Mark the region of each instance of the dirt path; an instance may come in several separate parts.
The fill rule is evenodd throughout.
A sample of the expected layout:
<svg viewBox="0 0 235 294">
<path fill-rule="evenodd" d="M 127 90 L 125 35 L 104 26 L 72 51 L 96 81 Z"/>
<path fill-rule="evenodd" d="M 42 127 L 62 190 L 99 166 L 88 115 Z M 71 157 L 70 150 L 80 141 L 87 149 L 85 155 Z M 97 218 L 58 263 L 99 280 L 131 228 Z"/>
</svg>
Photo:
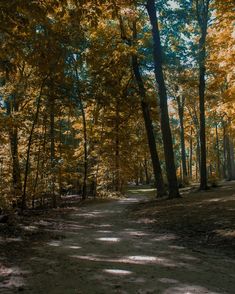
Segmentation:
<svg viewBox="0 0 235 294">
<path fill-rule="evenodd" d="M 121 293 L 162 293 L 167 294 L 216 293 L 235 293 L 235 261 L 228 258 L 195 252 L 184 247 L 176 246 L 173 242 L 175 235 L 154 233 L 148 228 L 149 224 L 140 223 L 127 217 L 126 208 L 142 198 L 137 194 L 127 199 L 84 206 L 75 210 L 64 218 L 58 219 L 56 227 L 59 234 L 63 233 L 65 238 L 58 240 L 52 240 L 44 244 L 36 245 L 29 256 L 16 258 L 11 267 L 2 269 L 7 277 L 0 284 L 0 293 L 53 294 L 75 294 L 98 293 L 102 294 Z"/>
</svg>

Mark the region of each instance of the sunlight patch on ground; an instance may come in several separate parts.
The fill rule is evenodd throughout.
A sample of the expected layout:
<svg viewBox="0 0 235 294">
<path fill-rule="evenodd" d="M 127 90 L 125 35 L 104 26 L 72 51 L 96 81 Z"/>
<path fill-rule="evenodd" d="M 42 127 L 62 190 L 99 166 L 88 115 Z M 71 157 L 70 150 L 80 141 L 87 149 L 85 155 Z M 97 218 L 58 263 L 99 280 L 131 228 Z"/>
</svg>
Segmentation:
<svg viewBox="0 0 235 294">
<path fill-rule="evenodd" d="M 61 242 L 59 241 L 52 241 L 48 243 L 46 243 L 50 246 L 57 247 L 61 246 Z"/>
<path fill-rule="evenodd" d="M 99 238 L 97 238 L 95 239 L 99 241 L 110 242 L 120 242 L 121 239 L 116 237 L 103 237 Z"/>
<path fill-rule="evenodd" d="M 235 238 L 235 230 L 216 230 L 216 234 L 217 233 L 222 236 L 224 237 Z"/>
<path fill-rule="evenodd" d="M 34 232 L 38 230 L 38 227 L 32 225 L 26 226 L 22 225 L 19 227 L 22 227 L 25 231 Z"/>
<path fill-rule="evenodd" d="M 79 213 L 75 214 L 75 216 L 82 217 L 92 218 L 97 217 L 102 217 L 102 214 L 94 213 L 96 212 L 92 212 L 90 213 Z"/>
<path fill-rule="evenodd" d="M 0 275 L 1 279 L 0 286 L 0 292 L 3 293 L 5 292 L 1 292 L 1 289 L 9 289 L 23 286 L 24 284 L 23 274 L 24 275 L 25 275 L 29 273 L 28 271 L 24 271 L 22 270 L 18 267 L 7 267 L 1 264 L 0 265 Z"/>
<path fill-rule="evenodd" d="M 121 204 L 136 203 L 140 202 L 139 201 L 139 199 L 137 198 L 130 198 L 126 199 L 117 201 Z"/>
<path fill-rule="evenodd" d="M 81 249 L 83 247 L 70 245 L 69 246 L 65 246 L 65 248 L 72 249 Z"/>
<path fill-rule="evenodd" d="M 131 260 L 138 261 L 147 261 L 145 262 L 156 261 L 157 259 L 158 258 L 151 256 L 128 256 L 127 258 Z"/>
<path fill-rule="evenodd" d="M 125 270 L 115 269 L 104 269 L 103 272 L 115 275 L 122 275 L 120 276 L 125 275 L 129 275 L 133 273 L 133 272 Z"/>
<path fill-rule="evenodd" d="M 155 223 L 155 220 L 153 219 L 145 218 L 141 218 L 135 223 L 139 223 L 148 224 Z"/>
<path fill-rule="evenodd" d="M 185 247 L 176 245 L 169 245 L 171 246 L 167 246 L 172 249 L 183 250 L 185 249 Z"/>
<path fill-rule="evenodd" d="M 229 197 L 217 198 L 207 199 L 202 201 L 201 203 L 205 203 L 218 202 L 222 202 L 235 201 L 235 195 L 233 195 Z"/>
<path fill-rule="evenodd" d="M 76 259 L 93 261 L 98 262 L 118 263 L 125 264 L 132 264 L 143 265 L 154 264 L 162 266 L 171 267 L 179 267 L 186 266 L 182 263 L 176 263 L 170 260 L 170 259 L 158 257 L 148 256 L 128 256 L 120 258 L 115 259 L 106 258 L 105 256 L 87 255 L 72 255 L 71 258 L 76 258 Z"/>
<path fill-rule="evenodd" d="M 169 288 L 162 293 L 165 294 L 194 294 L 198 293 L 205 294 L 220 294 L 217 292 L 211 291 L 208 289 L 204 287 L 197 285 L 180 285 L 178 286 Z"/>
<path fill-rule="evenodd" d="M 149 236 L 149 234 L 141 231 L 129 231 L 125 233 L 129 234 L 127 235 L 136 236 Z"/>
<path fill-rule="evenodd" d="M 172 234 L 164 234 L 164 235 L 156 237 L 150 240 L 153 241 L 157 242 L 166 241 L 173 240 L 177 239 L 177 236 Z"/>
<path fill-rule="evenodd" d="M 4 238 L 0 237 L 0 241 L 1 243 L 6 242 L 21 242 L 22 240 L 22 238 L 21 237 L 11 238 Z"/>
<path fill-rule="evenodd" d="M 112 225 L 108 224 L 101 224 L 99 225 L 94 225 L 97 227 L 102 227 L 100 228 L 107 227 L 112 227 Z"/>
</svg>

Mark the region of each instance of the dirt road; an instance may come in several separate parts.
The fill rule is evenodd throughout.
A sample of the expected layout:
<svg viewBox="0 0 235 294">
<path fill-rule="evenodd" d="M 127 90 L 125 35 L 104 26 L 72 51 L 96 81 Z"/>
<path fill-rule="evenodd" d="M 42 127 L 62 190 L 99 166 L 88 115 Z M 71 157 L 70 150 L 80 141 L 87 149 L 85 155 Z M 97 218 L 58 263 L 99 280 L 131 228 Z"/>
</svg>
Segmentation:
<svg viewBox="0 0 235 294">
<path fill-rule="evenodd" d="M 197 252 L 177 245 L 173 241 L 176 237 L 170 234 L 157 234 L 149 229 L 149 224 L 144 221 L 138 221 L 127 217 L 126 208 L 142 199 L 137 193 L 133 196 L 122 200 L 84 206 L 76 209 L 66 216 L 57 220 L 52 230 L 57 230 L 59 234 L 63 234 L 65 238 L 53 240 L 35 245 L 29 256 L 16 258 L 10 268 L 2 267 L 3 278 L 0 282 L 0 293 L 53 294 L 80 294 L 143 293 L 184 294 L 199 293 L 235 293 L 235 261 L 225 257 Z"/>
</svg>

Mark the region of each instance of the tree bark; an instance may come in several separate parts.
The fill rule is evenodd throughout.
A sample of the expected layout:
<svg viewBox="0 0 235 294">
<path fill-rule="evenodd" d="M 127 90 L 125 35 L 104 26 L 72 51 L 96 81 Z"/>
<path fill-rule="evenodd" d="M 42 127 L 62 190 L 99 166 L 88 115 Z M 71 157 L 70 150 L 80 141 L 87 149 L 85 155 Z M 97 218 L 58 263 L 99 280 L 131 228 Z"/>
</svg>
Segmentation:
<svg viewBox="0 0 235 294">
<path fill-rule="evenodd" d="M 55 159 L 55 99 L 52 92 L 52 94 L 49 101 L 50 113 L 50 152 L 51 170 L 51 186 L 52 198 L 52 202 L 53 208 L 56 208 L 57 206 L 57 197 L 55 191 L 55 170 L 56 166 Z"/>
<path fill-rule="evenodd" d="M 206 40 L 207 34 L 208 20 L 209 4 L 210 0 L 200 1 L 201 0 L 196 0 L 197 18 L 200 29 L 201 35 L 199 41 L 199 53 L 198 57 L 199 67 L 199 98 L 200 120 L 200 152 L 201 156 L 200 173 L 200 190 L 204 190 L 208 189 L 207 180 L 207 162 L 206 153 L 206 132 L 205 109 L 205 91 L 206 85 L 205 81 L 206 69 Z"/>
<path fill-rule="evenodd" d="M 120 191 L 120 142 L 119 138 L 120 124 L 120 115 L 119 104 L 119 100 L 120 99 L 116 98 L 115 112 L 115 175 L 114 179 L 115 179 L 114 183 L 115 187 L 115 191 Z"/>
<path fill-rule="evenodd" d="M 190 137 L 190 150 L 189 165 L 189 174 L 191 179 L 192 179 L 193 171 L 192 173 L 193 159 L 193 140 L 192 136 L 193 134 L 193 130 L 191 126 Z"/>
<path fill-rule="evenodd" d="M 220 154 L 219 138 L 218 131 L 218 126 L 217 121 L 215 126 L 216 138 L 216 146 L 217 162 L 217 175 L 220 179 L 221 175 L 221 169 Z"/>
<path fill-rule="evenodd" d="M 84 172 L 83 179 L 82 194 L 82 198 L 84 201 L 87 197 L 87 188 L 88 170 L 88 147 L 87 128 L 86 115 L 82 99 L 80 95 L 79 88 L 79 78 L 78 71 L 79 70 L 75 69 L 76 78 L 77 90 L 77 99 L 81 112 L 82 116 L 83 130 L 83 140 L 84 158 Z"/>
<path fill-rule="evenodd" d="M 162 66 L 162 50 L 161 45 L 160 34 L 158 25 L 158 21 L 156 13 L 155 0 L 148 0 L 146 6 L 152 28 L 153 46 L 153 52 L 155 75 L 156 80 L 158 87 L 158 92 L 160 100 L 161 116 L 161 127 L 164 149 L 165 158 L 166 164 L 166 170 L 169 187 L 169 198 L 176 198 L 180 197 L 177 180 L 175 163 L 171 131 L 170 127 L 167 100 L 167 95 Z"/>
<path fill-rule="evenodd" d="M 179 96 L 177 98 L 178 112 L 180 123 L 180 134 L 181 152 L 182 169 L 182 173 L 183 183 L 185 184 L 187 183 L 187 179 L 188 175 L 187 169 L 186 154 L 185 143 L 184 124 L 184 113 L 185 97 L 181 97 L 183 98 L 181 100 Z"/>
<path fill-rule="evenodd" d="M 26 160 L 25 170 L 24 179 L 23 191 L 21 203 L 21 210 L 23 211 L 26 207 L 26 200 L 27 182 L 29 170 L 30 156 L 31 147 L 33 136 L 34 130 L 37 123 L 39 114 L 41 101 L 43 89 L 48 76 L 46 76 L 46 77 L 43 81 L 41 86 L 39 95 L 37 99 L 36 113 L 35 113 L 29 136 L 28 140 Z"/>
<path fill-rule="evenodd" d="M 146 91 L 140 70 L 138 59 L 136 55 L 132 55 L 132 66 L 135 77 L 138 87 L 141 100 L 141 105 L 145 126 L 148 142 L 149 149 L 151 157 L 152 164 L 155 182 L 155 183 L 157 190 L 157 197 L 160 197 L 166 194 L 163 178 L 162 174 L 162 170 L 157 149 L 155 137 L 150 113 L 149 105 L 146 100 Z M 136 23 L 133 23 L 133 40 L 135 41 L 137 37 Z"/>
<path fill-rule="evenodd" d="M 22 193 L 21 173 L 20 166 L 18 152 L 18 128 L 17 126 L 14 122 L 9 128 L 9 132 L 10 146 L 12 161 L 12 179 L 14 194 L 15 198 L 18 200 Z M 17 112 L 19 107 L 15 97 L 13 97 L 13 99 L 8 98 L 6 102 L 7 110 L 7 115 L 10 116 L 12 115 L 12 112 Z"/>
</svg>

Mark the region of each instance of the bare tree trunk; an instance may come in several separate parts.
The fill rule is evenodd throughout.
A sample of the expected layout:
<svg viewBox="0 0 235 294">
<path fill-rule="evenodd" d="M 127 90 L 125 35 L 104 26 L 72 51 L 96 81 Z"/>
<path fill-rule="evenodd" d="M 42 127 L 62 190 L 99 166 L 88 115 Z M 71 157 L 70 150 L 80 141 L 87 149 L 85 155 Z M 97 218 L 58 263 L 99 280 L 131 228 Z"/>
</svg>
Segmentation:
<svg viewBox="0 0 235 294">
<path fill-rule="evenodd" d="M 181 100 L 179 96 L 177 98 L 178 112 L 180 123 L 180 134 L 181 152 L 182 169 L 182 173 L 183 183 L 186 184 L 188 180 L 187 181 L 188 174 L 187 170 L 186 155 L 185 143 L 184 124 L 184 112 L 185 100 L 185 96 L 184 98 L 183 96 Z"/>
<path fill-rule="evenodd" d="M 116 110 L 115 125 L 115 187 L 115 191 L 119 191 L 120 189 L 120 147 L 119 140 L 120 122 L 120 115 L 119 104 L 119 100 L 120 99 L 116 98 L 116 105 L 115 112 Z"/>
<path fill-rule="evenodd" d="M 53 208 L 56 208 L 57 206 L 57 197 L 55 191 L 55 176 L 56 170 L 55 172 L 56 164 L 55 159 L 56 161 L 55 154 L 55 99 L 52 92 L 52 94 L 49 100 L 50 106 L 49 104 L 50 110 L 50 152 L 51 170 L 51 186 L 52 198 L 52 202 Z"/>
<path fill-rule="evenodd" d="M 21 174 L 19 159 L 18 150 L 18 129 L 17 125 L 13 122 L 9 127 L 9 132 L 8 130 L 10 142 L 10 146 L 12 161 L 12 180 L 14 193 L 14 197 L 18 200 L 22 193 L 22 189 Z M 10 116 L 12 115 L 12 112 L 17 112 L 19 107 L 15 97 L 14 96 L 12 101 L 10 97 L 6 102 L 7 110 L 7 115 Z"/>
<path fill-rule="evenodd" d="M 42 93 L 47 77 L 43 80 L 43 81 L 41 86 L 39 95 L 37 99 L 37 104 L 36 111 L 33 122 L 31 127 L 30 134 L 28 140 L 27 152 L 25 169 L 24 180 L 23 190 L 21 206 L 21 210 L 23 211 L 26 207 L 26 200 L 27 182 L 29 170 L 30 156 L 30 154 L 31 148 L 34 130 L 37 123 L 39 114 L 41 101 Z"/>
<path fill-rule="evenodd" d="M 235 171 L 234 154 L 234 147 L 233 143 L 228 134 L 226 134 L 225 137 L 226 154 L 227 172 L 227 179 L 230 181 L 235 179 Z"/>
<path fill-rule="evenodd" d="M 193 133 L 193 129 L 191 127 L 190 136 L 190 151 L 189 166 L 189 174 L 191 179 L 192 179 L 192 175 L 193 175 L 192 171 L 193 161 L 193 141 L 192 137 Z"/>
<path fill-rule="evenodd" d="M 77 98 L 78 102 L 81 112 L 82 116 L 83 128 L 83 140 L 84 158 L 84 172 L 83 179 L 82 194 L 82 198 L 84 201 L 87 197 L 87 188 L 88 170 L 88 145 L 87 130 L 86 115 L 82 99 L 80 95 L 79 86 L 79 77 L 77 69 L 75 69 L 76 78 L 77 90 Z"/>
<path fill-rule="evenodd" d="M 227 163 L 226 148 L 226 126 L 224 123 L 223 128 L 223 174 L 224 178 L 227 178 L 228 177 L 227 170 Z"/>
<path fill-rule="evenodd" d="M 220 179 L 221 175 L 221 169 L 220 154 L 219 138 L 218 131 L 218 125 L 217 122 L 215 126 L 216 138 L 216 146 L 217 162 L 217 175 Z"/>
<path fill-rule="evenodd" d="M 199 98 L 200 120 L 200 150 L 201 154 L 200 175 L 200 190 L 204 190 L 208 189 L 207 180 L 206 144 L 206 133 L 205 110 L 205 89 L 206 85 L 205 81 L 206 69 L 206 42 L 208 22 L 209 4 L 210 0 L 196 0 L 197 17 L 199 26 L 201 31 L 201 35 L 199 41 L 199 57 L 198 55 L 199 63 Z"/>
<path fill-rule="evenodd" d="M 153 45 L 153 56 L 154 60 L 155 76 L 158 87 L 158 92 L 160 100 L 161 116 L 161 126 L 163 142 L 164 150 L 166 165 L 166 170 L 169 187 L 169 198 L 176 198 L 180 197 L 177 180 L 175 163 L 171 131 L 170 127 L 168 110 L 167 99 L 167 95 L 162 66 L 162 52 L 161 43 L 155 4 L 155 0 L 148 0 L 146 6 L 149 17 L 151 24 L 152 29 Z"/>
</svg>

